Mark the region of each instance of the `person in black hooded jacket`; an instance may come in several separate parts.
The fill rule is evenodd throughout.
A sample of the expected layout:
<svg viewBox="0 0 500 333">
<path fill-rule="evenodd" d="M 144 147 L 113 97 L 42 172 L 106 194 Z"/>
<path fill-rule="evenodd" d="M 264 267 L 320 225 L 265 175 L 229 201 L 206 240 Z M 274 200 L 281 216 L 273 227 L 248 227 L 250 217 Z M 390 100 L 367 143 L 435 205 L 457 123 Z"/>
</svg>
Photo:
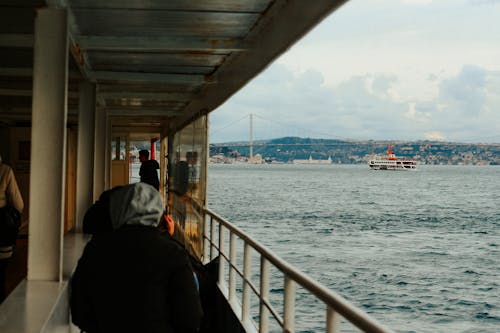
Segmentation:
<svg viewBox="0 0 500 333">
<path fill-rule="evenodd" d="M 140 181 L 151 185 L 157 190 L 159 190 L 159 179 L 157 171 L 160 167 L 158 162 L 153 159 L 149 159 L 149 150 L 139 150 L 139 158 L 141 165 L 139 172 L 140 177 Z"/>
<path fill-rule="evenodd" d="M 142 183 L 137 183 L 119 188 L 110 193 L 109 208 L 111 223 L 114 231 L 95 234 L 87 245 L 72 277 L 70 301 L 72 320 L 83 331 L 93 333 L 108 332 L 183 333 L 196 332 L 200 326 L 202 315 L 202 310 L 191 267 L 185 251 L 175 242 L 161 235 L 157 228 L 162 212 L 162 202 L 160 194 L 152 186 Z"/>
</svg>

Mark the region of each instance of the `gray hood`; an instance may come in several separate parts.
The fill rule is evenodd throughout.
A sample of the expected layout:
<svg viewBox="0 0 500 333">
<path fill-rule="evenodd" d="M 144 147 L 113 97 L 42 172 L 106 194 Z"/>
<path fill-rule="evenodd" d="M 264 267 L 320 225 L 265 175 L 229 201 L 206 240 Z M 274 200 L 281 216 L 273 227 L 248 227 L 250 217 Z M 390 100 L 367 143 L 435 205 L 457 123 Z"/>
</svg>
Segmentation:
<svg viewBox="0 0 500 333">
<path fill-rule="evenodd" d="M 112 192 L 110 198 L 110 217 L 114 231 L 124 225 L 140 225 L 154 227 L 158 226 L 161 217 L 163 212 L 163 207 L 161 195 L 155 188 L 150 185 L 143 183 L 136 183 L 121 187 Z"/>
</svg>

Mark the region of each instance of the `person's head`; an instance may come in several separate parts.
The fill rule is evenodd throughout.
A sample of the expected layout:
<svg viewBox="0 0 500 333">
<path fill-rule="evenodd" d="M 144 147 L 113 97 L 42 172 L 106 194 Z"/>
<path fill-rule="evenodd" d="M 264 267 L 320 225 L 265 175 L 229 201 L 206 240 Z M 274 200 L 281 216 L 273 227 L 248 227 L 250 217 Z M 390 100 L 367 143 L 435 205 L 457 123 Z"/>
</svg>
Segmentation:
<svg viewBox="0 0 500 333">
<path fill-rule="evenodd" d="M 110 194 L 110 218 L 114 230 L 118 229 L 124 225 L 140 225 L 153 227 L 157 227 L 163 212 L 163 207 L 161 195 L 154 187 L 145 183 L 137 183 L 126 185 L 114 191 Z"/>
<path fill-rule="evenodd" d="M 149 151 L 144 149 L 139 151 L 139 160 L 142 162 L 144 162 L 148 160 L 149 158 Z"/>
</svg>

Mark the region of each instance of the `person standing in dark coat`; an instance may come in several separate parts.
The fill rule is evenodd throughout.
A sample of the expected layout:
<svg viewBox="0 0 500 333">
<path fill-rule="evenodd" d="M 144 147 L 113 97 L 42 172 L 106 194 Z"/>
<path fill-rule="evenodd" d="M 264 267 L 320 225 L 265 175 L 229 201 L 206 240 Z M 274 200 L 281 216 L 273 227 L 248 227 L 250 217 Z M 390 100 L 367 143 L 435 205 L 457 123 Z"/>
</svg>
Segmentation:
<svg viewBox="0 0 500 333">
<path fill-rule="evenodd" d="M 72 277 L 70 301 L 72 320 L 81 330 L 91 333 L 110 332 L 185 333 L 196 332 L 199 328 L 202 316 L 202 310 L 190 263 L 185 251 L 174 241 L 161 235 L 157 227 L 162 214 L 162 202 L 160 194 L 152 186 L 142 183 L 137 183 L 118 188 L 110 193 L 109 210 L 113 231 L 109 232 L 96 233 L 88 243 Z"/>
<path fill-rule="evenodd" d="M 157 161 L 149 159 L 149 150 L 139 150 L 139 158 L 141 165 L 139 173 L 140 177 L 140 181 L 151 185 L 159 191 L 159 180 L 158 176 L 157 171 L 160 167 Z"/>
<path fill-rule="evenodd" d="M 12 168 L 2 162 L 2 158 L 0 155 L 0 208 L 10 205 L 21 214 L 24 207 L 24 204 L 21 193 L 17 184 Z M 7 295 L 5 287 L 6 287 L 6 277 L 8 264 L 13 254 L 15 243 L 15 238 L 11 241 L 4 241 L 3 237 L 1 237 L 0 246 L 0 303 L 3 302 Z M 0 221 L 1 224 L 4 221 Z M 4 234 L 0 236 L 6 236 Z"/>
</svg>

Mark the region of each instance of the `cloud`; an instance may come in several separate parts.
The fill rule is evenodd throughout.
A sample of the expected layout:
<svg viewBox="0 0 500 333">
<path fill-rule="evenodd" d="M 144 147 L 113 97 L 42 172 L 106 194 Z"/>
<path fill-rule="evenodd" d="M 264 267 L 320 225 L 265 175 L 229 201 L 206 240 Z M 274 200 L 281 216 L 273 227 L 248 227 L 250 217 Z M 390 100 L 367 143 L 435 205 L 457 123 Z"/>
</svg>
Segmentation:
<svg viewBox="0 0 500 333">
<path fill-rule="evenodd" d="M 377 75 L 355 76 L 334 88 L 323 86 L 324 80 L 322 74 L 317 71 L 311 70 L 294 74 L 283 65 L 275 64 L 238 94 L 211 115 L 213 142 L 247 138 L 249 125 L 247 119 L 220 132 L 216 130 L 250 113 L 256 114 L 254 138 L 268 138 L 291 135 L 317 137 L 344 138 L 371 138 L 392 132 L 397 135 L 398 127 L 391 124 L 395 118 L 399 117 L 408 109 L 405 103 L 394 103 L 391 99 L 389 93 L 393 83 L 398 80 L 393 76 Z"/>
<path fill-rule="evenodd" d="M 404 116 L 414 123 L 419 124 L 427 125 L 430 121 L 432 116 L 431 115 L 430 109 L 420 104 L 418 108 L 416 103 L 408 103 L 408 110 L 405 114 Z"/>
<path fill-rule="evenodd" d="M 373 94 L 381 98 L 391 98 L 391 90 L 393 86 L 398 80 L 396 76 L 381 75 L 377 75 L 371 80 L 370 91 Z"/>
<path fill-rule="evenodd" d="M 486 94 L 486 80 L 487 72 L 478 66 L 466 65 L 462 69 L 458 76 L 441 82 L 440 87 L 440 94 L 439 98 L 444 102 L 457 113 L 464 115 L 465 114 L 479 114 L 484 107 Z"/>
<path fill-rule="evenodd" d="M 476 65 L 465 65 L 457 75 L 440 82 L 438 97 L 428 103 L 419 103 L 416 107 L 425 108 L 431 113 L 432 130 L 437 131 L 451 140 L 469 141 L 492 136 L 500 131 L 500 123 L 499 119 L 500 113 L 500 72 L 487 70 Z"/>
<path fill-rule="evenodd" d="M 500 0 L 469 0 L 468 3 L 472 5 L 493 5 L 500 4 Z"/>
<path fill-rule="evenodd" d="M 454 76 L 442 80 L 441 75 L 428 74 L 435 82 L 438 92 L 433 98 L 425 101 L 394 98 L 392 92 L 403 79 L 394 75 L 378 74 L 357 75 L 343 81 L 335 87 L 324 86 L 324 77 L 319 71 L 311 70 L 295 73 L 282 64 L 275 64 L 211 115 L 211 142 L 218 142 L 248 139 L 249 133 L 249 123 L 245 115 L 254 113 L 254 139 L 266 139 L 284 136 L 295 136 L 325 138 L 374 139 L 400 139 L 407 140 L 430 139 L 443 139 L 457 141 L 468 141 L 478 138 L 492 137 L 500 132 L 500 72 L 490 71 L 476 65 L 466 65 Z M 237 122 L 228 127 L 224 127 L 231 122 Z"/>
<path fill-rule="evenodd" d="M 429 140 L 441 140 L 445 139 L 445 136 L 440 133 L 436 132 L 432 133 L 424 133 L 424 138 L 428 139 Z"/>
<path fill-rule="evenodd" d="M 212 131 L 230 122 L 237 123 L 213 135 L 214 139 L 236 138 L 243 139 L 248 137 L 248 118 L 238 122 L 245 114 L 252 113 L 261 117 L 254 117 L 254 138 L 268 138 L 289 135 L 362 139 L 425 139 L 433 136 L 456 141 L 468 141 L 497 136 L 500 131 L 500 73 L 500 45 L 497 41 L 500 30 L 498 19 L 500 12 L 500 0 L 441 0 L 437 1 L 423 0 L 353 0 L 348 2 L 304 38 L 212 115 Z"/>
<path fill-rule="evenodd" d="M 436 82 L 438 80 L 438 76 L 434 74 L 432 74 L 432 73 L 428 75 L 427 80 L 430 82 Z"/>
<path fill-rule="evenodd" d="M 413 5 L 428 5 L 432 3 L 434 1 L 432 0 L 402 0 L 403 5 L 404 4 Z"/>
</svg>

